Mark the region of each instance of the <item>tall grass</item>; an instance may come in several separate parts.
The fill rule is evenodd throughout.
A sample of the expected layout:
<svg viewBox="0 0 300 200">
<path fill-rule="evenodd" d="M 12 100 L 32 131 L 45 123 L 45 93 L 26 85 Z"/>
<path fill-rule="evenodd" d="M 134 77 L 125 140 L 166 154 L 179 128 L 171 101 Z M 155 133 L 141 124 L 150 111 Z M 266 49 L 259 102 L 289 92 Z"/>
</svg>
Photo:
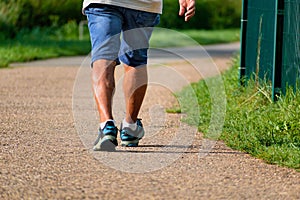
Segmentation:
<svg viewBox="0 0 300 200">
<path fill-rule="evenodd" d="M 300 90 L 299 88 L 294 91 L 289 87 L 285 96 L 281 96 L 276 103 L 272 102 L 271 97 L 271 87 L 269 83 L 260 84 L 260 87 L 251 79 L 246 87 L 239 86 L 238 73 L 238 63 L 236 60 L 234 66 L 222 75 L 226 91 L 226 95 L 227 105 L 225 121 L 222 134 L 219 139 L 224 140 L 228 146 L 241 151 L 247 152 L 254 156 L 262 159 L 269 163 L 294 168 L 300 170 Z M 190 91 L 187 88 L 178 94 L 181 98 L 185 98 L 186 102 L 181 110 L 190 114 L 195 117 L 198 117 L 200 122 L 198 125 L 200 131 L 207 133 L 210 121 L 211 113 L 211 98 L 207 87 L 204 80 L 192 85 L 197 96 L 200 108 L 200 116 L 195 116 L 193 112 L 193 108 L 189 104 Z M 197 120 L 193 119 L 189 119 L 189 123 L 193 124 Z"/>
</svg>

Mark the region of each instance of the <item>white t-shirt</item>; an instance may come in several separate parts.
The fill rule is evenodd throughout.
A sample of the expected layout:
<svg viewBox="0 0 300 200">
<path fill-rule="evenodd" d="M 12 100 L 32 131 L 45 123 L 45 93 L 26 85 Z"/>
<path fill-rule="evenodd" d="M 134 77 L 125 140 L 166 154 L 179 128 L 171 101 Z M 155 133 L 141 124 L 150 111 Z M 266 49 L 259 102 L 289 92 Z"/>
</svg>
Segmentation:
<svg viewBox="0 0 300 200">
<path fill-rule="evenodd" d="M 112 5 L 117 6 L 124 7 L 132 9 L 144 11 L 161 14 L 162 12 L 162 0 L 84 0 L 83 5 L 83 11 L 89 4 L 94 3 L 96 3 Z"/>
</svg>

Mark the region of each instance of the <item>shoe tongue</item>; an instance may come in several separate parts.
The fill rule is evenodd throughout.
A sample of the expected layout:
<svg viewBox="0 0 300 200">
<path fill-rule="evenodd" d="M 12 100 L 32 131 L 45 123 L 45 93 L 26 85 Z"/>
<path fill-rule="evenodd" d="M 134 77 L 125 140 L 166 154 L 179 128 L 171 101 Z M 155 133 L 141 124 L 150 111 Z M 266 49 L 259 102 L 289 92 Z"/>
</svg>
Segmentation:
<svg viewBox="0 0 300 200">
<path fill-rule="evenodd" d="M 112 121 L 107 121 L 106 124 L 108 126 L 115 126 L 114 122 Z"/>
</svg>

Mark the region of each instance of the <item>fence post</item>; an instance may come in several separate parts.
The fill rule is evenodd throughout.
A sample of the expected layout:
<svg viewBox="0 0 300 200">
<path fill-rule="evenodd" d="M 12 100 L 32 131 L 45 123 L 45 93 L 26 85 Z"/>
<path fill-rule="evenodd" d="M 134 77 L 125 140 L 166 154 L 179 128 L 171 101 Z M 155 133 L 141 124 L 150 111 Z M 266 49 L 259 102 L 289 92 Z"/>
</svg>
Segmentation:
<svg viewBox="0 0 300 200">
<path fill-rule="evenodd" d="M 88 23 L 86 20 L 83 20 L 79 22 L 79 40 L 83 40 L 84 25 Z"/>
<path fill-rule="evenodd" d="M 242 3 L 242 9 L 241 28 L 241 35 L 240 60 L 240 79 L 240 83 L 243 87 L 245 84 L 246 66 L 246 43 L 247 31 L 248 13 L 248 0 L 243 0 Z"/>
<path fill-rule="evenodd" d="M 274 56 L 273 76 L 272 85 L 273 85 L 272 92 L 272 97 L 274 101 L 277 101 L 281 93 L 282 83 L 282 74 L 283 54 L 283 42 L 284 22 L 284 0 L 277 0 L 276 4 L 275 29 L 275 40 L 274 45 L 275 49 Z"/>
</svg>

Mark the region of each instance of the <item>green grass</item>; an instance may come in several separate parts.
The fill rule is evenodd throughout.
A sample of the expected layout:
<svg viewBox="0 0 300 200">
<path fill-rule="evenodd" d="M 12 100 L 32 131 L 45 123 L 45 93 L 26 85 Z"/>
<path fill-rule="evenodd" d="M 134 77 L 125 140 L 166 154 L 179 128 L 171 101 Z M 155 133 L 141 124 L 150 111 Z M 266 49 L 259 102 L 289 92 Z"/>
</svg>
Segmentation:
<svg viewBox="0 0 300 200">
<path fill-rule="evenodd" d="M 239 29 L 214 30 L 173 30 L 160 28 L 156 28 L 154 32 L 151 39 L 150 43 L 152 47 L 160 48 L 165 47 L 180 47 L 184 46 L 199 45 L 197 44 L 203 45 L 223 43 L 227 43 L 239 41 L 240 31 Z"/>
<path fill-rule="evenodd" d="M 228 43 L 232 42 L 239 41 L 240 37 L 240 29 L 228 29 L 224 30 L 216 30 L 212 31 L 206 30 L 185 30 L 181 32 L 185 34 L 192 38 L 200 44 L 202 45 L 213 44 L 224 43 Z"/>
<path fill-rule="evenodd" d="M 287 95 L 280 97 L 278 102 L 274 103 L 271 99 L 271 86 L 267 82 L 259 86 L 251 80 L 245 88 L 238 85 L 238 65 L 236 60 L 234 66 L 222 75 L 226 92 L 226 99 L 227 103 L 225 120 L 222 132 L 219 139 L 224 141 L 229 146 L 235 149 L 247 152 L 256 157 L 264 160 L 268 163 L 294 168 L 300 171 L 300 89 L 298 88 L 294 93 L 292 89 L 287 89 Z M 191 91 L 188 87 L 176 95 L 184 100 L 180 109 L 176 107 L 168 111 L 181 111 L 187 113 L 191 116 L 186 120 L 191 124 L 197 124 L 200 131 L 204 133 L 206 137 L 210 138 L 209 128 L 211 117 L 211 108 L 212 104 L 210 95 L 206 83 L 208 80 L 203 80 L 191 85 L 197 97 L 200 110 L 199 113 L 195 112 L 195 105 L 191 105 Z M 214 77 L 209 81 L 213 82 L 218 77 Z"/>
<path fill-rule="evenodd" d="M 55 27 L 43 28 L 36 28 L 32 30 L 24 30 L 18 33 L 18 35 L 13 39 L 8 39 L 6 40 L 2 37 L 0 37 L 0 68 L 9 66 L 10 63 L 17 62 L 23 62 L 35 60 L 64 56 L 87 55 L 90 51 L 90 43 L 87 28 L 85 31 L 85 35 L 83 40 L 78 40 L 78 27 L 75 22 L 71 22 L 59 28 Z"/>
<path fill-rule="evenodd" d="M 0 67 L 7 67 L 10 63 L 15 62 L 23 62 L 41 59 L 51 58 L 55 57 L 66 56 L 83 55 L 90 51 L 90 46 L 88 42 L 89 41 L 60 40 L 56 40 L 38 41 L 31 40 L 30 42 L 20 40 L 22 41 L 11 41 L 5 42 L 0 45 Z"/>
<path fill-rule="evenodd" d="M 10 63 L 17 62 L 22 62 L 57 57 L 64 56 L 87 55 L 90 51 L 90 44 L 87 27 L 85 27 L 84 36 L 84 40 L 78 40 L 78 27 L 73 21 L 60 28 L 36 28 L 30 31 L 21 31 L 15 39 L 5 40 L 0 34 L 0 67 L 7 67 Z M 151 47 L 174 47 L 194 45 L 200 44 L 209 44 L 231 42 L 239 40 L 238 33 L 239 35 L 239 29 L 223 30 L 214 30 L 210 31 L 202 30 L 193 30 L 177 31 L 157 28 L 154 32 L 151 41 Z"/>
</svg>

